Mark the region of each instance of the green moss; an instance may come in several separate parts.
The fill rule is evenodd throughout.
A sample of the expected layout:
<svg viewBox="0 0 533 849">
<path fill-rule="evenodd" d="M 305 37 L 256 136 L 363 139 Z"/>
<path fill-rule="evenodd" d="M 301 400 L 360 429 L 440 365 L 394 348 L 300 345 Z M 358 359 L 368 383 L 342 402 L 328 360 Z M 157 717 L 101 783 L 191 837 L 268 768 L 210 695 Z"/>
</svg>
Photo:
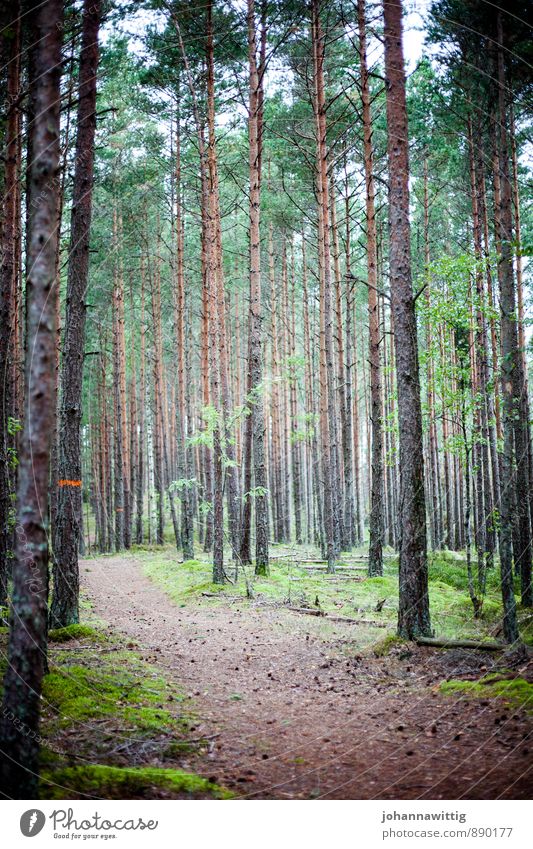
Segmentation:
<svg viewBox="0 0 533 849">
<path fill-rule="evenodd" d="M 375 643 L 372 647 L 373 652 L 376 657 L 383 657 L 389 654 L 390 650 L 395 646 L 402 645 L 407 645 L 404 639 L 394 634 L 390 634 Z"/>
<path fill-rule="evenodd" d="M 67 727 L 75 722 L 112 717 L 119 723 L 141 732 L 160 732 L 165 729 L 177 728 L 181 720 L 162 705 L 166 702 L 179 700 L 181 696 L 170 688 L 162 677 L 153 675 L 149 666 L 140 662 L 134 653 L 121 651 L 100 661 L 98 668 L 76 664 L 70 664 L 54 668 L 43 680 L 43 698 L 52 709 L 61 727 Z"/>
<path fill-rule="evenodd" d="M 62 759 L 59 754 L 48 747 L 41 744 L 39 751 L 39 762 L 41 766 L 41 773 L 43 769 L 50 768 L 61 763 Z"/>
<path fill-rule="evenodd" d="M 59 670 L 52 671 L 43 679 L 43 698 L 61 714 L 63 722 L 80 721 L 92 718 L 102 718 L 113 713 L 115 707 L 121 696 L 120 687 L 113 681 L 95 671 L 91 671 L 82 666 L 71 665 Z"/>
<path fill-rule="evenodd" d="M 191 560 L 177 564 L 175 554 L 168 553 L 166 557 L 159 555 L 153 555 L 142 558 L 143 570 L 147 576 L 160 586 L 169 596 L 173 600 L 178 604 L 196 597 L 200 598 L 203 592 L 215 593 L 224 591 L 225 587 L 212 584 L 212 568 L 209 563 L 195 560 Z"/>
<path fill-rule="evenodd" d="M 445 550 L 441 551 L 431 552 L 428 557 L 429 575 L 431 581 L 437 581 L 453 587 L 466 593 L 468 592 L 468 579 L 465 553 Z M 487 588 L 488 592 L 497 591 L 499 587 L 499 569 L 493 568 L 487 571 Z"/>
<path fill-rule="evenodd" d="M 460 694 L 483 698 L 499 698 L 511 705 L 523 708 L 529 712 L 533 712 L 533 684 L 520 677 L 503 679 L 496 673 L 488 675 L 477 681 L 452 680 L 444 682 L 440 685 L 440 691 L 447 695 Z"/>
<path fill-rule="evenodd" d="M 377 620 L 394 630 L 396 624 L 398 596 L 398 567 L 396 557 L 384 558 L 384 576 L 372 578 L 366 576 L 363 559 L 352 577 L 345 569 L 334 577 L 319 569 L 307 569 L 297 565 L 299 557 L 320 556 L 313 548 L 281 545 L 273 546 L 269 576 L 254 576 L 252 566 L 247 569 L 248 580 L 252 583 L 255 600 L 263 598 L 281 605 L 288 603 L 298 606 L 314 605 L 317 597 L 322 611 Z M 493 624 L 501 617 L 501 600 L 497 566 L 487 572 L 487 592 L 481 617 L 474 620 L 472 604 L 468 592 L 465 554 L 446 551 L 431 553 L 429 557 L 429 591 L 432 625 L 438 637 L 449 638 L 482 639 L 488 637 Z M 176 562 L 176 551 L 168 548 L 163 551 L 147 551 L 138 555 L 146 574 L 179 605 L 200 604 L 211 605 L 224 604 L 226 596 L 242 598 L 242 604 L 248 604 L 245 581 L 241 569 L 237 583 L 216 586 L 211 583 L 212 567 L 208 560 L 195 559 L 182 564 Z M 328 625 L 325 619 L 305 626 L 318 630 L 323 639 L 335 639 L 339 629 Z M 366 644 L 374 642 L 375 634 L 362 626 L 354 634 L 354 642 Z M 360 556 L 366 553 L 366 547 L 361 547 L 351 555 Z M 379 612 L 375 606 L 385 598 L 387 602 Z"/>
<path fill-rule="evenodd" d="M 170 728 L 177 723 L 175 719 L 167 710 L 147 707 L 137 707 L 125 708 L 123 712 L 124 719 L 129 723 L 141 731 L 155 733 L 159 733 L 164 729 Z"/>
<path fill-rule="evenodd" d="M 108 799 L 117 798 L 149 798 L 154 795 L 154 791 L 164 791 L 170 795 L 185 798 L 206 798 L 227 799 L 232 798 L 232 794 L 224 788 L 199 776 L 179 770 L 148 767 L 122 768 L 96 764 L 79 767 L 69 767 L 52 771 L 45 771 L 41 778 L 41 797 L 49 799 L 65 799 L 89 796 Z"/>
<path fill-rule="evenodd" d="M 87 625 L 79 624 L 74 624 L 69 626 L 57 629 L 50 630 L 48 635 L 50 642 L 60 643 L 67 642 L 71 640 L 88 639 L 97 642 L 101 642 L 105 640 L 105 636 L 94 628 Z"/>
</svg>

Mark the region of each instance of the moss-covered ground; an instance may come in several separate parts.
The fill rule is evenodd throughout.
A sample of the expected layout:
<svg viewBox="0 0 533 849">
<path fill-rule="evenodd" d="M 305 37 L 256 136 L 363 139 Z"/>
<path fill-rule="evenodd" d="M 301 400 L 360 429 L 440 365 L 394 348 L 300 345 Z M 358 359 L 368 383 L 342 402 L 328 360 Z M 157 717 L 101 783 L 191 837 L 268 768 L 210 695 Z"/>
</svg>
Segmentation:
<svg viewBox="0 0 533 849">
<path fill-rule="evenodd" d="M 188 770 L 188 764 L 209 745 L 198 731 L 193 705 L 176 684 L 169 682 L 166 671 L 145 661 L 137 644 L 106 628 L 85 597 L 82 601 L 82 624 L 49 632 L 49 671 L 43 682 L 42 723 L 42 798 L 228 798 L 228 791 Z M 390 654 L 401 659 L 402 646 L 395 634 L 398 598 L 397 560 L 392 551 L 386 551 L 383 577 L 368 578 L 364 549 L 340 556 L 337 573 L 328 575 L 314 548 L 273 546 L 269 577 L 256 577 L 251 567 L 237 570 L 227 560 L 227 582 L 222 586 L 212 584 L 211 564 L 206 554 L 182 564 L 172 544 L 154 548 L 138 547 L 122 556 L 135 559 L 147 577 L 171 598 L 177 607 L 280 609 L 287 607 L 320 609 L 326 617 L 299 616 L 296 612 L 276 617 L 273 626 L 292 633 L 297 620 L 312 635 L 349 655 L 368 649 L 375 661 L 387 665 Z M 501 618 L 498 568 L 489 571 L 482 617 L 475 619 L 468 593 L 465 558 L 458 553 L 440 552 L 429 557 L 429 588 L 432 622 L 435 635 L 446 639 L 494 639 L 498 634 Z M 503 700 L 507 705 L 533 712 L 533 685 L 525 678 L 496 664 L 494 672 L 476 680 L 448 680 L 437 686 L 444 695 Z M 532 613 L 519 609 L 521 636 L 526 643 L 532 643 Z M 5 611 L 0 611 L 0 658 L 5 664 L 7 637 Z M 347 629 L 338 618 L 365 623 Z M 243 696 L 235 693 L 230 699 L 238 701 Z"/>
<path fill-rule="evenodd" d="M 41 797 L 51 799 L 61 799 L 78 798 L 82 796 L 105 798 L 140 798 L 147 797 L 198 798 L 228 799 L 232 797 L 228 791 L 212 782 L 199 776 L 176 769 L 147 767 L 124 768 L 101 765 L 88 765 L 81 767 L 66 767 L 53 770 L 43 769 L 41 776 Z"/>
<path fill-rule="evenodd" d="M 500 672 L 487 675 L 475 681 L 465 680 L 450 680 L 442 683 L 440 687 L 441 692 L 450 695 L 460 695 L 485 699 L 492 698 L 498 698 L 510 706 L 524 709 L 529 713 L 533 713 L 533 684 L 521 677 L 515 677 L 511 671 L 507 674 Z"/>
<path fill-rule="evenodd" d="M 181 563 L 175 549 L 168 547 L 155 550 L 137 549 L 135 555 L 147 576 L 156 583 L 181 607 L 193 602 L 209 605 L 226 603 L 230 600 L 253 604 L 284 604 L 303 607 L 318 607 L 328 614 L 381 622 L 393 633 L 397 615 L 398 593 L 397 559 L 390 550 L 386 552 L 383 577 L 368 578 L 366 574 L 365 550 L 361 549 L 340 556 L 337 573 L 331 576 L 317 564 L 304 562 L 304 558 L 315 559 L 320 555 L 314 550 L 273 546 L 269 577 L 255 577 L 251 567 L 246 567 L 246 581 L 242 567 L 236 579 L 234 567 L 227 567 L 228 582 L 222 586 L 211 583 L 211 565 L 206 556 Z M 493 639 L 501 617 L 501 602 L 498 568 L 491 569 L 487 578 L 487 591 L 481 618 L 474 618 L 472 604 L 468 594 L 465 557 L 453 552 L 438 552 L 429 556 L 429 589 L 432 623 L 435 635 L 447 639 Z M 532 621 L 524 611 L 520 616 L 523 640 L 532 642 Z M 247 600 L 251 586 L 253 598 Z"/>
<path fill-rule="evenodd" d="M 210 797 L 225 798 L 229 795 L 224 789 L 180 768 L 183 758 L 194 748 L 201 746 L 203 740 L 194 734 L 195 722 L 191 704 L 174 684 L 169 683 L 158 670 L 143 660 L 133 644 L 127 643 L 118 636 L 88 624 L 79 624 L 49 632 L 49 672 L 43 679 L 41 735 L 41 797 L 46 798 L 82 798 L 89 795 L 104 798 L 180 797 L 187 798 Z M 0 656 L 5 667 L 7 634 L 3 632 Z"/>
</svg>

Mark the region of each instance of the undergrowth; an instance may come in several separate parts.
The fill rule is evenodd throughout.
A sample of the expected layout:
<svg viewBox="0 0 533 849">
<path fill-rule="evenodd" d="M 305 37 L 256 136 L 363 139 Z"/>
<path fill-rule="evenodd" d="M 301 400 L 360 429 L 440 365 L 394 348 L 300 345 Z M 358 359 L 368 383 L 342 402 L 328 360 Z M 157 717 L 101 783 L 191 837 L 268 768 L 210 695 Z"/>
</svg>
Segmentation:
<svg viewBox="0 0 533 849">
<path fill-rule="evenodd" d="M 196 726 L 191 707 L 184 694 L 141 657 L 134 645 L 91 624 L 78 624 L 49 632 L 49 673 L 43 678 L 41 724 L 41 794 L 44 798 L 63 799 L 93 796 L 100 798 L 204 797 L 227 798 L 229 794 L 223 788 L 178 768 L 183 757 L 194 749 L 202 750 L 202 738 L 188 739 Z M 5 670 L 7 634 L 3 634 L 0 656 Z"/>
<path fill-rule="evenodd" d="M 389 554 L 384 561 L 384 576 L 367 578 L 363 549 L 340 556 L 336 575 L 329 575 L 323 570 L 304 568 L 303 559 L 310 556 L 318 557 L 317 552 L 306 548 L 273 546 L 269 577 L 254 577 L 252 567 L 246 567 L 255 598 L 249 602 L 241 569 L 236 581 L 233 564 L 227 565 L 227 573 L 231 580 L 221 587 L 211 582 L 211 566 L 207 556 L 181 563 L 173 548 L 139 551 L 135 553 L 146 575 L 163 589 L 175 603 L 181 606 L 192 604 L 216 605 L 230 601 L 249 603 L 266 603 L 304 607 L 317 607 L 328 613 L 380 622 L 394 630 L 396 625 L 398 598 L 397 559 Z M 445 639 L 464 638 L 478 639 L 489 638 L 497 628 L 502 615 L 498 568 L 494 567 L 487 575 L 487 592 L 481 617 L 475 620 L 468 590 L 465 558 L 461 553 L 445 551 L 429 554 L 429 590 L 432 624 L 435 634 Z M 531 640 L 530 628 L 524 627 L 524 639 Z M 347 568 L 355 563 L 357 569 Z M 522 618 L 522 624 L 529 624 Z"/>
</svg>

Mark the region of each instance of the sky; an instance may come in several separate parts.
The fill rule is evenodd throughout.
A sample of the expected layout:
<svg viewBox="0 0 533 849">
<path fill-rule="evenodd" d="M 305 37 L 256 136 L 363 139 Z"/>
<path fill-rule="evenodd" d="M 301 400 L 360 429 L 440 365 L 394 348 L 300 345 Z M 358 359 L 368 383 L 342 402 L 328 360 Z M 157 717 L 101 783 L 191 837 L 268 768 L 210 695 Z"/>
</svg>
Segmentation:
<svg viewBox="0 0 533 849">
<path fill-rule="evenodd" d="M 408 72 L 412 70 L 423 54 L 424 31 L 423 30 L 423 17 L 426 13 L 430 4 L 429 0 L 411 0 L 404 5 L 405 10 L 403 23 L 404 27 L 404 53 Z"/>
<path fill-rule="evenodd" d="M 405 0 L 404 5 L 404 50 L 407 72 L 412 71 L 423 54 L 424 45 L 423 17 L 429 8 L 430 0 Z M 146 28 L 159 20 L 164 20 L 160 14 L 141 9 L 133 15 L 129 15 L 118 23 L 118 25 L 108 23 L 103 29 L 103 42 L 107 41 L 112 34 L 118 31 L 128 35 L 130 39 L 130 44 L 133 51 L 137 53 L 143 53 L 142 41 Z"/>
</svg>

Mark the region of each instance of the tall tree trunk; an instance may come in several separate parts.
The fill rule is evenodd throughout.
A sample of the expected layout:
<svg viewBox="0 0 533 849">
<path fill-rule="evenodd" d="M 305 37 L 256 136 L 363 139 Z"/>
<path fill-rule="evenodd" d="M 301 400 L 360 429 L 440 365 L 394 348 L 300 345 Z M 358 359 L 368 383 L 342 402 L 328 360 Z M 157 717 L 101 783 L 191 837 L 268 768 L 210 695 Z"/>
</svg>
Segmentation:
<svg viewBox="0 0 533 849">
<path fill-rule="evenodd" d="M 181 541 L 184 560 L 194 559 L 194 529 L 192 507 L 191 477 L 188 459 L 187 440 L 190 435 L 186 404 L 186 376 L 185 353 L 186 340 L 185 333 L 185 290 L 184 267 L 184 241 L 181 193 L 181 149 L 180 116 L 178 113 L 176 127 L 176 160 L 175 175 L 176 197 L 176 218 L 175 222 L 176 242 L 176 279 L 175 324 L 177 355 L 177 390 L 178 477 L 181 481 L 180 495 L 181 505 Z"/>
<path fill-rule="evenodd" d="M 369 347 L 372 439 L 370 512 L 369 533 L 369 555 L 368 570 L 370 576 L 383 575 L 383 562 L 382 553 L 384 533 L 383 511 L 384 482 L 383 477 L 382 392 L 381 380 L 380 327 L 378 304 L 377 253 L 377 240 L 375 206 L 374 161 L 372 138 L 371 97 L 367 64 L 367 55 L 365 9 L 365 0 L 358 0 L 358 16 L 360 56 L 361 91 L 363 114 L 364 149 L 364 160 L 366 187 L 367 266 L 368 307 L 369 323 Z"/>
<path fill-rule="evenodd" d="M 144 467 L 145 449 L 145 437 L 146 371 L 145 359 L 146 355 L 145 304 L 145 274 L 143 257 L 141 255 L 140 264 L 141 293 L 140 334 L 140 358 L 139 381 L 138 428 L 138 461 L 136 495 L 136 511 L 135 540 L 137 544 L 142 544 L 144 535 L 143 531 L 144 481 L 145 471 Z"/>
<path fill-rule="evenodd" d="M 346 176 L 345 219 L 345 292 L 346 314 L 346 340 L 344 381 L 346 397 L 346 412 L 344 442 L 343 446 L 344 462 L 344 527 L 349 549 L 359 543 L 359 533 L 358 520 L 355 507 L 354 487 L 353 412 L 353 359 L 356 354 L 353 337 L 353 288 L 354 284 L 351 273 L 351 234 L 348 185 Z"/>
<path fill-rule="evenodd" d="M 428 434 L 428 474 L 430 501 L 430 521 L 432 549 L 438 549 L 442 548 L 442 537 L 440 505 L 438 435 L 435 414 L 435 386 L 433 348 L 433 333 L 431 311 L 430 249 L 429 226 L 428 164 L 427 150 L 424 159 L 424 277 L 426 289 L 426 304 L 427 310 L 426 333 L 427 361 L 427 376 Z"/>
<path fill-rule="evenodd" d="M 340 257 L 339 234 L 337 222 L 337 211 L 335 182 L 332 175 L 330 182 L 330 208 L 332 247 L 335 290 L 335 332 L 337 360 L 337 389 L 340 425 L 340 444 L 337 451 L 337 464 L 340 486 L 338 500 L 340 547 L 343 551 L 352 548 L 353 524 L 353 494 L 351 506 L 347 501 L 348 495 L 346 488 L 346 467 L 351 461 L 351 454 L 353 433 L 348 428 L 346 371 L 346 350 L 349 344 L 345 342 L 342 297 L 342 279 L 340 263 Z M 351 325 L 351 315 L 346 321 L 346 326 Z M 345 524 L 345 515 L 350 523 L 350 527 Z"/>
<path fill-rule="evenodd" d="M 225 317 L 221 308 L 219 267 L 221 263 L 220 246 L 218 238 L 219 228 L 218 187 L 215 130 L 214 63 L 213 27 L 212 14 L 214 3 L 210 0 L 207 6 L 206 35 L 207 94 L 207 117 L 208 135 L 207 158 L 207 232 L 206 236 L 207 274 L 209 297 L 209 362 L 211 401 L 214 413 L 212 426 L 213 436 L 213 583 L 223 583 L 225 579 L 224 565 L 223 458 L 222 430 L 224 426 L 221 393 L 221 333 Z"/>
<path fill-rule="evenodd" d="M 476 315 L 475 350 L 477 362 L 478 389 L 476 395 L 479 399 L 477 414 L 478 420 L 478 437 L 476 451 L 478 458 L 477 466 L 478 486 L 478 525 L 479 531 L 477 538 L 480 592 L 482 598 L 484 594 L 486 570 L 492 568 L 495 544 L 493 484 L 490 478 L 491 469 L 490 452 L 491 437 L 490 430 L 493 411 L 489 386 L 490 377 L 488 362 L 488 341 L 486 321 L 482 240 L 482 230 L 479 206 L 479 183 L 475 158 L 472 125 L 470 120 L 469 125 L 469 142 L 474 250 L 476 261 L 475 277 L 477 305 Z"/>
<path fill-rule="evenodd" d="M 324 495 L 324 523 L 326 552 L 328 572 L 334 572 L 340 541 L 340 532 L 337 500 L 338 490 L 336 428 L 335 370 L 334 365 L 331 265 L 328 187 L 328 174 L 326 124 L 326 107 L 324 85 L 324 62 L 325 42 L 320 19 L 318 0 L 313 0 L 311 10 L 312 20 L 311 25 L 313 49 L 314 81 L 314 107 L 315 117 L 317 189 L 319 226 L 318 231 L 320 280 L 321 284 L 321 354 L 320 405 L 322 468 Z"/>
<path fill-rule="evenodd" d="M 74 178 L 66 301 L 66 316 L 60 384 L 58 481 L 52 481 L 52 486 L 58 486 L 56 523 L 54 535 L 53 568 L 54 588 L 50 615 L 53 627 L 64 627 L 79 621 L 79 584 L 78 553 L 80 545 L 82 498 L 81 442 L 82 394 L 86 316 L 86 298 L 89 268 L 89 246 L 91 222 L 95 127 L 96 123 L 96 88 L 99 54 L 98 37 L 101 15 L 101 0 L 84 0 L 82 15 L 83 26 L 79 68 L 79 91 Z"/>
<path fill-rule="evenodd" d="M 301 457 L 302 447 L 298 416 L 298 379 L 296 363 L 295 272 L 294 245 L 291 239 L 290 303 L 288 319 L 289 323 L 288 334 L 288 364 L 290 432 L 289 436 L 291 455 L 291 466 L 293 490 L 293 503 L 295 526 L 295 534 L 296 542 L 299 546 L 303 542 L 302 529 L 302 470 Z"/>
<path fill-rule="evenodd" d="M 280 409 L 280 383 L 278 317 L 278 311 L 274 259 L 272 223 L 270 224 L 268 245 L 269 255 L 271 330 L 271 378 L 272 382 L 271 399 L 271 488 L 271 499 L 275 542 L 282 542 L 284 537 L 282 499 L 281 440 Z"/>
<path fill-rule="evenodd" d="M 118 248 L 117 333 L 118 355 L 118 385 L 120 409 L 121 442 L 122 458 L 123 510 L 122 527 L 124 548 L 128 549 L 131 545 L 130 464 L 130 442 L 128 432 L 126 384 L 126 347 L 125 336 L 126 332 L 125 301 L 124 268 L 122 251 L 123 237 L 122 211 L 119 204 L 117 212 L 117 244 Z M 160 268 L 156 262 L 157 271 Z"/>
<path fill-rule="evenodd" d="M 18 279 L 17 270 L 16 233 L 19 226 L 20 207 L 17 203 L 17 184 L 19 177 L 19 156 L 20 146 L 17 138 L 20 126 L 18 102 L 20 82 L 20 2 L 15 2 L 9 13 L 9 20 L 14 19 L 9 39 L 5 37 L 5 46 L 2 50 L 2 58 L 8 66 L 7 72 L 5 154 L 2 194 L 0 254 L 2 259 L 0 271 L 0 606 L 6 606 L 13 553 L 12 495 L 15 489 L 14 471 L 11 453 L 15 445 L 16 394 L 15 377 L 16 360 L 15 327 L 17 312 L 16 294 Z"/>
<path fill-rule="evenodd" d="M 163 391 L 162 336 L 161 329 L 161 301 L 159 260 L 157 259 L 151 274 L 151 299 L 153 330 L 153 423 L 154 469 L 154 482 L 157 512 L 156 533 L 156 544 L 163 545 L 164 541 L 164 499 L 165 495 L 164 476 L 164 450 Z"/>
<path fill-rule="evenodd" d="M 33 799 L 38 795 L 39 752 L 39 720 L 42 678 L 46 654 L 47 602 L 49 462 L 54 411 L 55 303 L 54 297 L 57 226 L 57 196 L 56 185 L 59 162 L 61 39 L 62 27 L 62 3 L 58 0 L 47 0 L 30 11 L 29 89 L 32 100 L 33 135 L 28 191 L 32 213 L 29 220 L 26 297 L 26 351 L 24 427 L 19 468 L 17 528 L 12 608 L 7 671 L 5 676 L 0 738 L 0 748 L 4 755 L 0 769 L 0 792 L 8 798 Z"/>
<path fill-rule="evenodd" d="M 314 537 L 314 527 L 316 516 L 314 508 L 314 486 L 318 472 L 318 453 L 315 424 L 314 419 L 315 405 L 313 388 L 311 342 L 311 332 L 309 312 L 309 299 L 307 279 L 307 265 L 305 244 L 306 236 L 305 231 L 302 235 L 302 270 L 303 316 L 305 372 L 306 441 L 307 465 L 307 541 L 311 542 Z M 322 528 L 322 520 L 320 514 L 318 524 Z M 316 506 L 320 508 L 320 498 Z"/>
<path fill-rule="evenodd" d="M 520 420 L 518 400 L 522 386 L 516 315 L 516 293 L 512 262 L 511 245 L 513 236 L 512 227 L 511 189 L 509 175 L 507 124 L 507 114 L 505 98 L 505 77 L 501 15 L 498 11 L 498 35 L 499 45 L 497 59 L 498 97 L 498 163 L 497 172 L 500 183 L 500 204 L 497 210 L 498 230 L 498 271 L 500 288 L 501 366 L 501 385 L 503 401 L 503 429 L 504 441 L 502 463 L 500 511 L 500 556 L 502 595 L 504 610 L 503 628 L 505 639 L 513 643 L 518 637 L 512 575 L 513 557 L 523 570 L 531 567 L 531 557 L 529 531 L 526 539 L 522 534 L 528 524 L 522 502 L 527 499 L 527 490 L 522 489 L 524 481 L 521 472 L 525 466 L 527 457 L 521 455 L 524 442 L 522 438 L 524 424 Z M 517 485 L 519 532 L 518 537 L 521 549 L 513 551 L 513 524 L 515 516 L 514 465 L 514 449 L 515 447 L 518 476 Z"/>
<path fill-rule="evenodd" d="M 113 208 L 113 245 L 114 249 L 113 286 L 113 336 L 112 340 L 113 362 L 113 471 L 114 493 L 114 544 L 116 552 L 122 550 L 124 542 L 124 457 L 122 441 L 123 436 L 122 413 L 120 390 L 121 359 L 120 352 L 120 316 L 123 311 L 123 282 L 118 265 L 118 220 L 116 208 Z"/>
<path fill-rule="evenodd" d="M 518 338 L 520 373 L 519 378 L 522 384 L 516 389 L 519 398 L 520 420 L 518 426 L 521 430 L 517 440 L 517 451 L 521 451 L 518 474 L 521 491 L 529 494 L 529 514 L 527 517 L 525 506 L 521 506 L 521 537 L 529 541 L 529 545 L 522 556 L 520 567 L 522 604 L 529 607 L 533 605 L 533 590 L 531 578 L 531 562 L 532 556 L 530 534 L 533 521 L 533 448 L 531 439 L 529 390 L 528 381 L 524 316 L 524 293 L 521 248 L 521 222 L 516 143 L 513 108 L 511 103 L 509 111 L 512 162 L 513 186 L 514 231 L 516 247 L 516 256 L 515 260 L 518 316 Z M 527 524 L 529 520 L 529 535 L 525 537 L 528 532 Z"/>
<path fill-rule="evenodd" d="M 282 507 L 281 511 L 283 532 L 283 540 L 290 544 L 291 538 L 291 509 L 290 504 L 291 470 L 289 440 L 290 429 L 289 424 L 289 405 L 288 368 L 289 356 L 288 333 L 289 310 L 288 293 L 287 242 L 284 234 L 282 241 L 281 305 L 279 326 L 280 330 L 280 357 L 283 377 L 280 383 L 281 407 L 281 445 Z"/>
<path fill-rule="evenodd" d="M 249 367 L 250 374 L 249 389 L 251 396 L 251 420 L 254 480 L 254 507 L 256 542 L 256 574 L 268 575 L 269 561 L 268 495 L 267 468 L 265 454 L 265 421 L 263 399 L 263 365 L 262 361 L 263 339 L 261 293 L 260 236 L 260 196 L 262 133 L 262 94 L 264 66 L 258 71 L 254 0 L 248 0 L 249 115 L 248 127 L 249 139 L 249 215 L 250 266 Z M 263 24 L 261 41 L 263 46 L 266 31 Z"/>
<path fill-rule="evenodd" d="M 390 242 L 389 257 L 395 342 L 399 429 L 400 469 L 400 500 L 399 607 L 398 634 L 410 638 L 431 633 L 429 609 L 423 443 L 415 304 L 412 290 L 410 249 L 408 135 L 402 38 L 402 0 L 390 0 L 384 3 L 385 43 L 385 72 L 387 83 L 387 116 L 389 176 L 389 224 Z"/>
<path fill-rule="evenodd" d="M 67 93 L 66 113 L 63 148 L 61 152 L 61 178 L 58 187 L 59 196 L 58 209 L 58 236 L 56 258 L 56 275 L 58 282 L 56 304 L 56 352 L 54 389 L 56 397 L 56 412 L 52 442 L 50 478 L 50 521 L 53 541 L 55 537 L 59 496 L 59 488 L 56 484 L 60 477 L 59 470 L 59 438 L 60 412 L 59 407 L 62 336 L 60 284 L 61 272 L 61 238 L 68 156 L 70 152 L 70 142 L 73 96 L 75 81 L 76 34 L 71 37 L 69 69 L 69 79 Z"/>
</svg>

